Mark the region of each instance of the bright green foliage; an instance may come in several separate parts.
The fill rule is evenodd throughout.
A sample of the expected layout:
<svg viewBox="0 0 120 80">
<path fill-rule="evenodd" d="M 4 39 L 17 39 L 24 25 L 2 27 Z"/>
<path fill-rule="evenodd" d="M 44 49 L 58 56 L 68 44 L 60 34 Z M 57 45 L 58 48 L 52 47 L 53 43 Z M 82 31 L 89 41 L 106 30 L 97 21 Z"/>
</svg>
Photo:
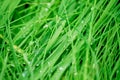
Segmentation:
<svg viewBox="0 0 120 80">
<path fill-rule="evenodd" d="M 0 80 L 120 80 L 120 0 L 0 0 Z"/>
</svg>

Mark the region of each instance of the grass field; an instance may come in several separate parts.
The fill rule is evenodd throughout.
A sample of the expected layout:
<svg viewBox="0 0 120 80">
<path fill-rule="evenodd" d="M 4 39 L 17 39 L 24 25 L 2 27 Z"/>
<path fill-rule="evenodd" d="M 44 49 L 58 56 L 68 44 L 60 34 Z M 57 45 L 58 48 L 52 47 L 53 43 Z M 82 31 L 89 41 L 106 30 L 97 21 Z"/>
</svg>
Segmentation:
<svg viewBox="0 0 120 80">
<path fill-rule="evenodd" d="M 0 80 L 120 80 L 120 0 L 0 0 Z"/>
</svg>

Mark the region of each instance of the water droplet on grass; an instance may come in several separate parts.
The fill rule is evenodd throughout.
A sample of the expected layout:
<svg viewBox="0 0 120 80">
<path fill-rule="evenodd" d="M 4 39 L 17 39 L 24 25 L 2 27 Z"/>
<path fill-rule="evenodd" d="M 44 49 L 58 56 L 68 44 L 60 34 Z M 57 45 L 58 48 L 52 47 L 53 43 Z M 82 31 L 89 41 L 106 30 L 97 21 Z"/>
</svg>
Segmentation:
<svg viewBox="0 0 120 80">
<path fill-rule="evenodd" d="M 48 8 L 50 8 L 51 7 L 51 3 L 47 3 Z"/>
<path fill-rule="evenodd" d="M 81 4 L 81 1 L 78 1 L 78 4 Z"/>
<path fill-rule="evenodd" d="M 84 23 L 83 19 L 81 22 L 82 23 Z"/>
<path fill-rule="evenodd" d="M 65 48 L 67 46 L 65 45 L 62 47 Z"/>
<path fill-rule="evenodd" d="M 24 77 L 26 77 L 26 72 L 23 72 L 22 75 Z"/>
<path fill-rule="evenodd" d="M 95 48 L 95 53 L 97 50 L 97 48 Z"/>
<path fill-rule="evenodd" d="M 92 45 L 94 43 L 92 42 L 89 44 Z"/>
<path fill-rule="evenodd" d="M 51 65 L 49 61 L 48 64 L 49 67 Z"/>
<path fill-rule="evenodd" d="M 30 41 L 29 46 L 32 46 L 34 43 L 34 41 Z"/>
<path fill-rule="evenodd" d="M 25 27 L 21 27 L 23 28 L 20 28 L 20 30 L 25 30 Z"/>
<path fill-rule="evenodd" d="M 42 73 L 41 69 L 40 72 L 41 73 Z"/>
<path fill-rule="evenodd" d="M 27 68 L 24 69 L 27 70 Z"/>
<path fill-rule="evenodd" d="M 119 72 L 119 70 L 117 70 L 117 75 Z"/>
<path fill-rule="evenodd" d="M 45 8 L 46 13 L 49 9 L 47 8 Z"/>
<path fill-rule="evenodd" d="M 65 69 L 62 67 L 60 67 L 59 70 L 62 71 Z"/>
<path fill-rule="evenodd" d="M 8 47 L 7 49 L 8 53 L 10 50 Z"/>
<path fill-rule="evenodd" d="M 78 73 L 76 72 L 74 73 L 75 77 Z"/>
<path fill-rule="evenodd" d="M 29 66 L 31 63 L 29 60 L 28 62 Z"/>
<path fill-rule="evenodd" d="M 93 66 L 94 70 L 96 67 L 96 63 L 94 63 Z"/>
<path fill-rule="evenodd" d="M 36 64 L 36 67 L 40 66 L 38 65 L 40 64 Z"/>
<path fill-rule="evenodd" d="M 94 10 L 94 7 L 91 7 L 91 11 Z"/>
<path fill-rule="evenodd" d="M 49 26 L 47 24 L 42 28 L 48 28 Z"/>
<path fill-rule="evenodd" d="M 47 53 L 51 54 L 53 52 L 50 51 Z"/>
</svg>

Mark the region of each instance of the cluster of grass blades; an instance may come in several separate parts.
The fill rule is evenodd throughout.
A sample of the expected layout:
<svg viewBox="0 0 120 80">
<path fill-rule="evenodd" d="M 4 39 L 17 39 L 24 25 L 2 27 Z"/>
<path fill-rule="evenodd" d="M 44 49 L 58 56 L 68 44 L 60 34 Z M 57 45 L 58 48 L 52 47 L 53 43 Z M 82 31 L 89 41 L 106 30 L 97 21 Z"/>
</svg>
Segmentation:
<svg viewBox="0 0 120 80">
<path fill-rule="evenodd" d="M 120 4 L 119 0 L 0 0 L 0 80 L 120 80 Z"/>
</svg>

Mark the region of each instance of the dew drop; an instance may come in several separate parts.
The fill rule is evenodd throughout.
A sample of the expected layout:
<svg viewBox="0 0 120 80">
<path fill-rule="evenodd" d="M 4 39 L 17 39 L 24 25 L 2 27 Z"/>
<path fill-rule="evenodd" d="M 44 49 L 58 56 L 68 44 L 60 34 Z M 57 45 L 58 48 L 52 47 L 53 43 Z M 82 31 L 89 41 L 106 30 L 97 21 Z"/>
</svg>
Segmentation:
<svg viewBox="0 0 120 80">
<path fill-rule="evenodd" d="M 30 41 L 29 46 L 30 44 L 30 46 L 34 44 L 34 41 Z"/>
<path fill-rule="evenodd" d="M 62 67 L 59 68 L 60 72 L 61 71 L 65 69 Z"/>
<path fill-rule="evenodd" d="M 28 68 L 25 68 L 25 72 L 27 69 Z"/>
<path fill-rule="evenodd" d="M 42 28 L 48 28 L 49 26 L 47 24 Z"/>
<path fill-rule="evenodd" d="M 46 13 L 49 9 L 47 8 L 45 8 Z"/>
<path fill-rule="evenodd" d="M 74 73 L 75 77 L 78 73 L 76 72 Z"/>
<path fill-rule="evenodd" d="M 7 49 L 8 53 L 10 50 L 8 47 Z"/>
<path fill-rule="evenodd" d="M 31 63 L 29 60 L 28 62 L 29 66 Z"/>
<path fill-rule="evenodd" d="M 62 47 L 65 48 L 67 46 L 65 45 Z"/>
<path fill-rule="evenodd" d="M 54 72 L 52 71 L 54 70 L 50 70 L 50 73 Z"/>
<path fill-rule="evenodd" d="M 81 4 L 80 0 L 79 2 L 78 0 L 78 4 Z"/>
<path fill-rule="evenodd" d="M 51 3 L 47 3 L 48 8 L 50 8 L 51 7 Z"/>
<path fill-rule="evenodd" d="M 119 70 L 117 70 L 117 75 L 119 72 Z"/>
<path fill-rule="evenodd" d="M 22 75 L 24 77 L 26 77 L 26 72 L 23 72 Z"/>
<path fill-rule="evenodd" d="M 91 11 L 94 10 L 94 6 L 93 8 L 92 6 Z"/>
<path fill-rule="evenodd" d="M 42 73 L 41 69 L 40 72 L 41 73 Z"/>
<path fill-rule="evenodd" d="M 94 62 L 93 66 L 94 70 L 96 68 L 96 64 Z"/>
<path fill-rule="evenodd" d="M 25 27 L 23 27 L 19 29 L 24 30 L 25 30 Z"/>
<path fill-rule="evenodd" d="M 83 19 L 81 22 L 82 23 L 84 23 Z"/>
<path fill-rule="evenodd" d="M 49 61 L 48 64 L 49 67 L 51 65 Z"/>
<path fill-rule="evenodd" d="M 40 66 L 38 65 L 40 64 L 36 64 L 36 67 Z"/>
<path fill-rule="evenodd" d="M 49 51 L 49 54 L 53 52 Z"/>
<path fill-rule="evenodd" d="M 90 45 L 93 45 L 93 42 L 91 41 Z"/>
</svg>

